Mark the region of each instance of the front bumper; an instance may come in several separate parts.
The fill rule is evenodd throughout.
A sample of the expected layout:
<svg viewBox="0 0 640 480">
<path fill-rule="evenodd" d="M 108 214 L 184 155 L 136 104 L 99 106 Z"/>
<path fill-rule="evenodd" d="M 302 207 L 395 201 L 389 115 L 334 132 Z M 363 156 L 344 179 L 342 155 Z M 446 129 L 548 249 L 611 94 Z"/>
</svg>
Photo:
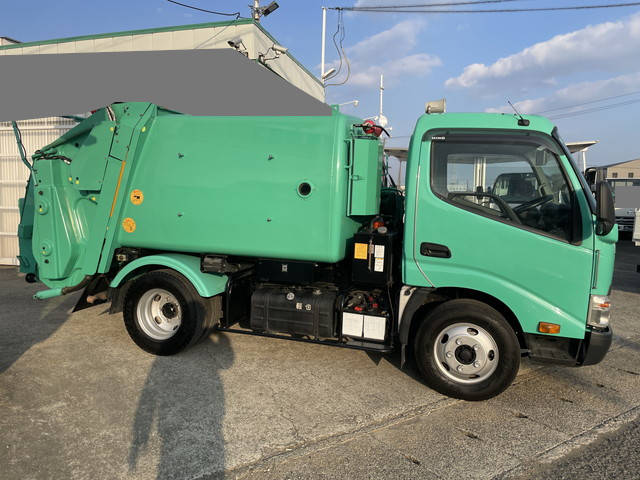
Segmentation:
<svg viewBox="0 0 640 480">
<path fill-rule="evenodd" d="M 612 330 L 610 326 L 605 330 L 599 330 L 591 329 L 586 332 L 584 339 L 573 339 L 548 335 L 528 334 L 524 335 L 530 358 L 535 361 L 549 363 L 578 366 L 594 365 L 602 361 L 609 349 L 612 342 Z"/>
</svg>

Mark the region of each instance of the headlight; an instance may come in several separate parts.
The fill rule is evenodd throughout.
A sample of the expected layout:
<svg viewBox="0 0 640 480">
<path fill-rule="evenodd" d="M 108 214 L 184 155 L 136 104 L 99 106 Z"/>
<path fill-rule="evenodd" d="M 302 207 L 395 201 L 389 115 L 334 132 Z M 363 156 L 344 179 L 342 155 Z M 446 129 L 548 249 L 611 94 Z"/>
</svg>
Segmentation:
<svg viewBox="0 0 640 480">
<path fill-rule="evenodd" d="M 605 329 L 609 327 L 610 313 L 610 301 L 608 296 L 596 295 L 591 295 L 587 322 L 589 326 L 599 329 Z"/>
</svg>

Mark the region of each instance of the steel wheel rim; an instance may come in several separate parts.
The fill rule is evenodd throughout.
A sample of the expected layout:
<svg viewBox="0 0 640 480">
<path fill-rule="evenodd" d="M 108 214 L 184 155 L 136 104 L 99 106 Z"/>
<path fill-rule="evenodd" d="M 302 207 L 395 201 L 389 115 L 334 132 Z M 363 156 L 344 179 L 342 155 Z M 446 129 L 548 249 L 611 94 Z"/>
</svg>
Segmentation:
<svg viewBox="0 0 640 480">
<path fill-rule="evenodd" d="M 445 376 L 458 383 L 471 384 L 482 382 L 491 376 L 495 371 L 499 362 L 499 352 L 496 341 L 488 331 L 473 323 L 457 323 L 445 327 L 438 335 L 434 344 L 434 358 L 439 369 Z"/>
<path fill-rule="evenodd" d="M 165 289 L 155 288 L 147 291 L 140 298 L 137 304 L 137 313 L 136 320 L 139 327 L 146 335 L 155 340 L 162 341 L 171 338 L 178 330 L 182 322 L 182 311 L 180 303 L 174 295 Z"/>
</svg>

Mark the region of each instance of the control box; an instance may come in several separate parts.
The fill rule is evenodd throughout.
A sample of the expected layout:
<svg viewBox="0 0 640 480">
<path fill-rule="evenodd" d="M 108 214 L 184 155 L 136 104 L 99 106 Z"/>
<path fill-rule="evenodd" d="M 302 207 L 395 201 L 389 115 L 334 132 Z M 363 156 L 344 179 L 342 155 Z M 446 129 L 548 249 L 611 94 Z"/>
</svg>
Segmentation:
<svg viewBox="0 0 640 480">
<path fill-rule="evenodd" d="M 352 281 L 356 283 L 363 284 L 378 285 L 382 286 L 391 284 L 393 277 L 392 273 L 393 261 L 393 247 L 395 236 L 395 232 L 381 233 L 375 232 L 373 233 L 361 232 L 354 235 L 354 242 L 352 260 Z"/>
</svg>

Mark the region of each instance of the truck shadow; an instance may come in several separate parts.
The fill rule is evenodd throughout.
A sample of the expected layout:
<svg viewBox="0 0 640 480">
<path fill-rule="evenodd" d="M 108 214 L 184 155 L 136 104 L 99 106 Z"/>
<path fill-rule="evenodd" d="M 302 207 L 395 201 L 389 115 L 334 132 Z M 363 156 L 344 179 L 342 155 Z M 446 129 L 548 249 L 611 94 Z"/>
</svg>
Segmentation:
<svg viewBox="0 0 640 480">
<path fill-rule="evenodd" d="M 73 307 L 76 296 L 54 298 L 44 302 L 37 302 L 31 299 L 36 290 L 43 288 L 42 284 L 32 285 L 24 284 L 24 279 L 18 277 L 16 269 L 12 268 L 0 268 L 0 306 L 3 310 L 0 323 L 0 374 L 7 370 L 33 346 L 44 341 L 56 332 L 70 318 L 70 311 Z"/>
<path fill-rule="evenodd" d="M 147 471 L 157 465 L 156 479 L 183 478 L 198 478 L 204 475 L 224 476 L 225 463 L 225 446 L 223 432 L 223 422 L 225 411 L 224 389 L 220 371 L 230 367 L 235 359 L 228 337 L 223 334 L 213 334 L 199 344 L 182 354 L 172 357 L 157 357 L 153 363 L 140 396 L 132 428 L 132 440 L 128 461 L 130 474 L 134 474 L 138 470 Z"/>
</svg>

